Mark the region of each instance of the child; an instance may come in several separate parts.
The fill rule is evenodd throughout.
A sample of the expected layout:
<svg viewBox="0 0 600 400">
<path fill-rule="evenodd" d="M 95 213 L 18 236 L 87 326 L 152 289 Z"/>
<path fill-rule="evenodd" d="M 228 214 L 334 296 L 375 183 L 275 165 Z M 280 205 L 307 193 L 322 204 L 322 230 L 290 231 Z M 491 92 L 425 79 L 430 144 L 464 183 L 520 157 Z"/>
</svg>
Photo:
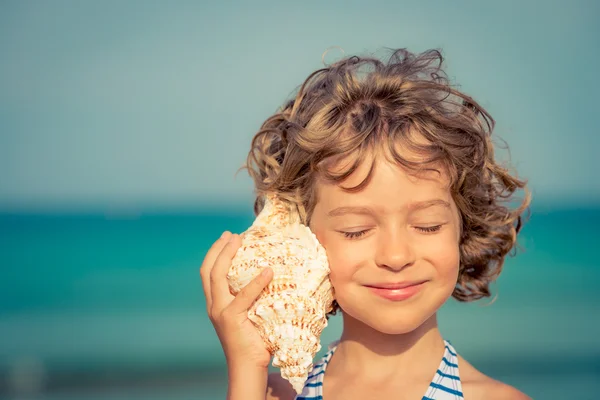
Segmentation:
<svg viewBox="0 0 600 400">
<path fill-rule="evenodd" d="M 315 366 L 300 396 L 277 374 L 267 375 L 270 355 L 245 312 L 272 278 L 272 270 L 267 269 L 234 298 L 229 292 L 225 274 L 241 241 L 238 235 L 227 232 L 208 251 L 201 270 L 208 311 L 225 352 L 229 376 L 228 399 L 346 399 L 529 399 L 516 389 L 485 376 L 463 359 L 439 331 L 435 314 L 450 296 L 465 302 L 490 296 L 489 285 L 501 272 L 504 258 L 514 246 L 529 199 L 527 192 L 520 204 L 514 202 L 514 193 L 526 185 L 495 161 L 490 137 L 495 121 L 477 102 L 450 86 L 442 67 L 443 57 L 436 49 L 415 55 L 403 49 L 395 51 L 387 62 L 369 57 L 349 57 L 311 74 L 301 87 L 295 98 L 265 122 L 253 140 L 246 165 L 256 185 L 255 213 L 261 211 L 264 193 L 275 193 L 296 206 L 305 224 L 309 226 L 327 251 L 336 301 L 343 318 L 343 332 L 339 342 Z"/>
</svg>

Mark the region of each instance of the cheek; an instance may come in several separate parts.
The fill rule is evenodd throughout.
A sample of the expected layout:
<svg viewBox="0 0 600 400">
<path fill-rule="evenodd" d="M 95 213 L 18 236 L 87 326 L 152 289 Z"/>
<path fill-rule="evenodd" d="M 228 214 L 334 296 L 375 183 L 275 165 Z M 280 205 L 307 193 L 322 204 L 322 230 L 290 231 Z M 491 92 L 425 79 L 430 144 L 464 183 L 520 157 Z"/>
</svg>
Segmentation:
<svg viewBox="0 0 600 400">
<path fill-rule="evenodd" d="M 436 264 L 440 264 L 446 267 L 454 266 L 458 267 L 459 259 L 459 248 L 458 244 L 452 242 L 446 241 L 442 242 L 428 246 L 427 252 L 432 259 L 436 260 Z"/>
<path fill-rule="evenodd" d="M 452 230 L 448 230 L 430 238 L 424 237 L 422 241 L 418 243 L 420 253 L 424 258 L 428 258 L 431 260 L 435 260 L 435 264 L 449 268 L 454 267 L 458 268 L 460 255 L 459 246 L 459 240 L 456 233 Z"/>
<path fill-rule="evenodd" d="M 354 266 L 361 262 L 357 257 L 358 256 L 352 248 L 347 246 L 343 246 L 338 243 L 330 243 L 330 245 L 326 247 L 326 249 L 331 271 L 330 276 L 331 280 L 335 283 L 336 281 L 343 280 L 352 276 L 354 270 Z"/>
<path fill-rule="evenodd" d="M 338 283 L 345 281 L 350 280 L 356 270 L 361 264 L 366 257 L 365 249 L 362 249 L 359 242 L 349 243 L 341 237 L 334 237 L 335 233 L 320 234 L 319 232 L 315 232 L 319 242 L 323 245 L 326 250 L 330 269 L 330 278 L 334 286 Z"/>
<path fill-rule="evenodd" d="M 445 285 L 455 285 L 458 277 L 460 262 L 460 250 L 457 242 L 445 240 L 447 241 L 441 241 L 428 247 L 426 256 L 435 267 L 436 273 Z"/>
<path fill-rule="evenodd" d="M 458 240 L 453 232 L 452 231 L 442 232 L 438 235 L 420 237 L 415 243 L 415 249 L 417 249 L 416 260 L 416 266 L 422 266 L 420 277 L 427 278 L 432 279 L 432 286 L 437 288 L 445 293 L 453 291 L 458 279 L 458 275 L 460 263 L 460 254 Z M 419 275 L 418 268 L 413 271 Z"/>
</svg>

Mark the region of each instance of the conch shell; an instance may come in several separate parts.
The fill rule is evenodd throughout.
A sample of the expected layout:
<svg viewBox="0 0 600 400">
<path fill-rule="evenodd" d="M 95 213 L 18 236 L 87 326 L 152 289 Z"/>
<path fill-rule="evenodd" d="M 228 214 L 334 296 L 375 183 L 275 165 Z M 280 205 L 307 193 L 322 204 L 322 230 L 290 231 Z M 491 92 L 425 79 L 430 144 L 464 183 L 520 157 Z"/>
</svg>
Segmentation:
<svg viewBox="0 0 600 400">
<path fill-rule="evenodd" d="M 305 381 L 313 365 L 313 359 L 321 347 L 320 336 L 327 323 L 326 314 L 331 311 L 334 295 L 329 278 L 329 265 L 325 250 L 310 229 L 301 223 L 297 212 L 287 203 L 272 194 L 266 197 L 264 207 L 248 230 L 242 234 L 242 243 L 233 260 L 227 276 L 231 293 L 235 295 L 262 271 L 266 267 L 271 267 L 274 272 L 273 278 L 248 311 L 248 317 L 257 328 L 273 358 L 272 365 L 280 368 L 282 377 L 290 382 L 297 393 L 301 393 Z"/>
</svg>

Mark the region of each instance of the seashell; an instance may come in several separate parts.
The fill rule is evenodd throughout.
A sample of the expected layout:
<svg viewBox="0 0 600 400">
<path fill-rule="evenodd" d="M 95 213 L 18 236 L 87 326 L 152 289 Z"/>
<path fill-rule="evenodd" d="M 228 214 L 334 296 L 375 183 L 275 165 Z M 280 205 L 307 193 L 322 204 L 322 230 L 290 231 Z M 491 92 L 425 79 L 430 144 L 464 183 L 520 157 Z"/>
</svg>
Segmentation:
<svg viewBox="0 0 600 400">
<path fill-rule="evenodd" d="M 334 292 L 329 279 L 330 270 L 325 250 L 311 230 L 301 223 L 297 212 L 287 203 L 272 194 L 266 197 L 264 207 L 248 230 L 242 234 L 242 243 L 233 260 L 227 276 L 231 293 L 235 295 L 262 271 L 266 267 L 271 267 L 274 272 L 273 278 L 248 311 L 248 317 L 257 328 L 273 358 L 272 365 L 280 368 L 282 377 L 290 382 L 297 393 L 301 393 L 304 384 L 313 366 L 313 359 L 321 347 L 320 336 L 327 323 L 326 314 L 333 309 Z"/>
</svg>

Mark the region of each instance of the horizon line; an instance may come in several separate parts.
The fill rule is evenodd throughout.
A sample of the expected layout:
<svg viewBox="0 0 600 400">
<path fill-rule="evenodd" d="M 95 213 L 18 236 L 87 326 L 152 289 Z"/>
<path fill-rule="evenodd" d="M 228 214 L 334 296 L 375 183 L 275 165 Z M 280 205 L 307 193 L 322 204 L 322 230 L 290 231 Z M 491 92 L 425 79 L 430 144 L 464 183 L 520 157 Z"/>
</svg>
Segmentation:
<svg viewBox="0 0 600 400">
<path fill-rule="evenodd" d="M 124 218 L 129 217 L 133 218 L 145 215 L 182 215 L 216 213 L 228 213 L 253 212 L 254 200 L 250 199 L 246 201 L 227 202 L 217 201 L 183 202 L 179 204 L 164 203 L 128 205 L 122 204 L 116 205 L 86 204 L 36 205 L 29 204 L 24 206 L 12 205 L 0 205 L 0 216 L 17 215 L 53 215 L 58 216 L 65 215 L 102 215 L 107 217 Z M 600 200 L 576 201 L 554 200 L 544 199 L 531 204 L 529 208 L 532 213 L 537 212 L 585 210 L 600 210 Z"/>
</svg>

